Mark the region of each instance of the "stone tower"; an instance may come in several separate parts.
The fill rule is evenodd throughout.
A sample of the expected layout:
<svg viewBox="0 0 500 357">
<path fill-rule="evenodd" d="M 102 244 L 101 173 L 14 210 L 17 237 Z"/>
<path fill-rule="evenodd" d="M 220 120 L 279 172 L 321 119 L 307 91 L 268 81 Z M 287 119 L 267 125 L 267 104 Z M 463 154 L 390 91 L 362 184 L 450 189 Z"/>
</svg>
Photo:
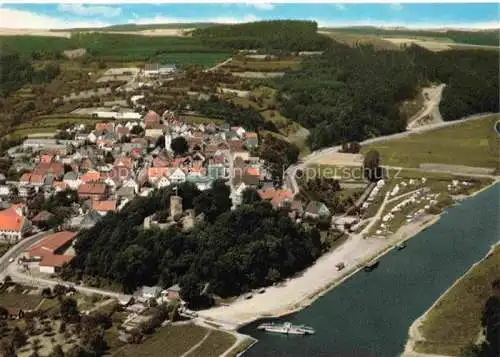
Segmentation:
<svg viewBox="0 0 500 357">
<path fill-rule="evenodd" d="M 182 197 L 176 195 L 172 195 L 170 198 L 170 214 L 172 219 L 176 219 L 180 217 L 181 216 L 183 212 L 182 201 Z"/>
</svg>

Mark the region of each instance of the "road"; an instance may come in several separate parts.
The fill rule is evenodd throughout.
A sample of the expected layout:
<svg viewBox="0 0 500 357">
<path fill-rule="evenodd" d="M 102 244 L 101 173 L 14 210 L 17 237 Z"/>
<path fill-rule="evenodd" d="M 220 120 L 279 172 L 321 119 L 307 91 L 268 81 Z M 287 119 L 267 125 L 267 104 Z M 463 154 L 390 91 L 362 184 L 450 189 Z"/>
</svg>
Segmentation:
<svg viewBox="0 0 500 357">
<path fill-rule="evenodd" d="M 14 282 L 15 281 L 41 287 L 52 287 L 58 284 L 69 284 L 61 280 L 48 279 L 32 275 L 21 271 L 21 266 L 17 264 L 17 259 L 21 253 L 31 246 L 38 242 L 48 234 L 52 233 L 54 231 L 50 230 L 35 234 L 22 240 L 8 250 L 0 259 L 0 279 L 3 280 L 6 276 L 10 276 Z M 81 286 L 72 284 L 77 291 L 89 295 L 96 294 L 118 298 L 123 297 L 128 297 L 130 296 L 111 291 Z M 9 261 L 12 257 L 15 261 L 11 263 Z"/>
<path fill-rule="evenodd" d="M 411 130 L 423 125 L 443 122 L 441 115 L 439 111 L 439 106 L 441 99 L 443 90 L 446 84 L 439 84 L 441 85 L 425 88 L 421 91 L 424 97 L 424 105 L 422 109 L 414 116 L 410 120 L 406 130 Z"/>
<path fill-rule="evenodd" d="M 232 57 L 222 62 L 217 64 L 213 67 L 206 69 L 205 72 L 209 72 L 214 71 L 223 66 L 227 64 L 231 61 L 232 61 Z"/>
<path fill-rule="evenodd" d="M 45 231 L 36 234 L 32 236 L 26 238 L 22 240 L 8 250 L 0 259 L 0 275 L 2 279 L 6 276 L 4 274 L 9 265 L 9 261 L 11 258 L 15 259 L 25 250 L 30 246 L 36 243 L 40 240 L 46 235 L 53 231 Z"/>
<path fill-rule="evenodd" d="M 416 133 L 423 133 L 460 124 L 466 121 L 479 120 L 492 115 L 493 113 L 485 113 L 462 118 L 461 120 L 438 123 L 419 127 L 412 130 L 394 134 L 368 139 L 360 143 L 363 146 L 389 140 L 398 139 L 406 137 Z M 300 191 L 296 179 L 297 171 L 302 170 L 313 162 L 318 160 L 323 157 L 339 151 L 342 146 L 334 146 L 332 147 L 318 150 L 313 152 L 302 159 L 300 163 L 290 166 L 285 172 L 285 186 L 292 191 L 294 195 Z M 482 175 L 474 175 L 464 173 L 464 175 L 478 177 Z M 486 175 L 487 177 L 491 177 L 490 175 Z M 421 169 L 414 169 L 419 171 Z"/>
</svg>

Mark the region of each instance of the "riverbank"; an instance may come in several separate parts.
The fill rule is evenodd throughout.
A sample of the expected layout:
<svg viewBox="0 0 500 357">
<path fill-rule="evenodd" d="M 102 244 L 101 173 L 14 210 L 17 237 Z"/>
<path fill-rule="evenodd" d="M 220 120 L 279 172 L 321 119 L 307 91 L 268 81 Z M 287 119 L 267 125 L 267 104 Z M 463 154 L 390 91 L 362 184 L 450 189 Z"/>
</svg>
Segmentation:
<svg viewBox="0 0 500 357">
<path fill-rule="evenodd" d="M 261 318 L 278 317 L 296 312 L 310 305 L 317 299 L 355 274 L 368 263 L 380 258 L 393 249 L 394 245 L 407 240 L 424 230 L 438 221 L 442 215 L 426 215 L 415 221 L 403 226 L 390 236 L 386 238 L 373 238 L 365 239 L 361 233 L 352 235 L 343 244 L 333 251 L 327 253 L 318 259 L 313 265 L 297 276 L 289 279 L 281 286 L 274 286 L 267 288 L 265 293 L 255 295 L 250 299 L 241 299 L 228 306 L 217 307 L 198 312 L 202 318 L 222 323 L 230 328 L 237 329 L 251 322 Z M 496 184 L 498 179 L 491 184 L 467 196 L 472 197 Z M 346 268 L 340 271 L 335 271 L 335 265 L 342 262 Z"/>
<path fill-rule="evenodd" d="M 441 356 L 441 355 L 422 353 L 416 351 L 416 346 L 418 343 L 426 340 L 420 330 L 431 312 L 434 309 L 444 300 L 449 293 L 471 275 L 477 267 L 487 259 L 500 245 L 500 241 L 492 246 L 488 252 L 482 259 L 475 263 L 445 291 L 438 298 L 424 313 L 413 322 L 409 329 L 407 342 L 403 353 L 401 357 L 432 357 Z M 449 357 L 448 355 L 442 357 Z"/>
</svg>

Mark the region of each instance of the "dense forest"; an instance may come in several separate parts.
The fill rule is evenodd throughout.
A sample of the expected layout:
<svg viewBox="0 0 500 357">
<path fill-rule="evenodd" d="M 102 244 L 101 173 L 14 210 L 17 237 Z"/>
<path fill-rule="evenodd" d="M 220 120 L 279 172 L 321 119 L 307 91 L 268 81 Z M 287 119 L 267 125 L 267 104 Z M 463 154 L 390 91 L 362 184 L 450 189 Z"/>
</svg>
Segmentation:
<svg viewBox="0 0 500 357">
<path fill-rule="evenodd" d="M 310 265 L 322 253 L 319 232 L 315 229 L 307 231 L 289 219 L 286 211 L 274 210 L 269 202 L 255 202 L 250 205 L 243 205 L 234 210 L 230 210 L 229 189 L 222 181 L 216 181 L 210 190 L 200 192 L 189 182 L 179 186 L 179 194 L 183 199 L 184 208 L 193 208 L 197 214 L 204 213 L 206 221 L 198 224 L 191 232 L 182 231 L 177 225 L 166 230 L 144 230 L 141 225 L 144 218 L 154 213 L 168 210 L 172 188 L 157 190 L 149 197 L 135 199 L 119 212 L 107 215 L 92 229 L 79 233 L 76 244 L 76 257 L 66 271 L 65 275 L 81 278 L 87 276 L 100 277 L 122 284 L 125 292 L 131 292 L 143 284 L 160 284 L 165 287 L 177 283 L 181 285 L 183 297 L 195 306 L 208 282 L 208 292 L 224 297 L 236 295 L 254 288 L 274 283 L 299 271 Z"/>
<path fill-rule="evenodd" d="M 444 120 L 454 120 L 473 113 L 498 111 L 498 52 L 477 50 L 456 50 L 434 53 L 417 46 L 412 46 L 403 51 L 375 50 L 372 46 L 367 45 L 351 48 L 345 45 L 335 43 L 322 55 L 303 60 L 301 71 L 286 73 L 284 77 L 273 80 L 273 85 L 279 89 L 281 102 L 281 111 L 287 117 L 311 129 L 309 144 L 314 149 L 340 143 L 344 140 L 351 141 L 359 141 L 371 137 L 389 134 L 405 130 L 407 118 L 401 115 L 399 108 L 403 101 L 415 98 L 421 87 L 433 83 L 447 83 L 440 107 Z"/>
<path fill-rule="evenodd" d="M 194 30 L 192 34 L 194 38 L 200 38 L 216 47 L 236 49 L 255 49 L 278 50 L 292 51 L 321 50 L 326 48 L 331 41 L 326 37 L 317 33 L 317 23 L 313 21 L 277 20 L 263 21 L 231 25 L 220 25 Z"/>
<path fill-rule="evenodd" d="M 0 96 L 4 97 L 8 94 L 20 88 L 25 84 L 29 83 L 36 84 L 47 83 L 59 75 L 60 71 L 59 65 L 56 63 L 49 63 L 39 69 L 34 69 L 30 61 L 21 58 L 17 55 L 0 55 Z"/>
</svg>

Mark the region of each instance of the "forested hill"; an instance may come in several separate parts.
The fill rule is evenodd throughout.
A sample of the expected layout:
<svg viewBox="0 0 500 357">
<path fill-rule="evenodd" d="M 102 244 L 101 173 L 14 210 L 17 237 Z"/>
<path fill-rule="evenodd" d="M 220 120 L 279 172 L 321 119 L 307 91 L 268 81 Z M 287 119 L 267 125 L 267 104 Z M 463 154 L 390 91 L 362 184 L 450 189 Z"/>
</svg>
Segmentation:
<svg viewBox="0 0 500 357">
<path fill-rule="evenodd" d="M 412 46 L 402 51 L 376 50 L 368 45 L 353 48 L 333 42 L 324 55 L 308 58 L 303 61 L 301 71 L 286 73 L 284 77 L 272 81 L 279 90 L 281 101 L 281 110 L 284 115 L 310 129 L 309 143 L 312 149 L 338 144 L 345 140 L 361 140 L 371 137 L 390 134 L 405 130 L 407 118 L 401 115 L 399 109 L 403 101 L 415 98 L 422 87 L 435 83 L 446 83 L 440 108 L 444 120 L 455 120 L 467 115 L 483 112 L 499 112 L 498 95 L 499 53 L 495 51 L 471 50 L 453 50 L 435 53 L 417 46 Z"/>
<path fill-rule="evenodd" d="M 329 46 L 331 42 L 328 38 L 317 33 L 317 23 L 312 21 L 282 20 L 272 20 L 230 25 L 219 25 L 201 29 L 197 29 L 192 32 L 193 37 L 200 38 L 213 44 L 217 47 L 222 47 L 234 49 L 256 49 L 297 51 L 314 50 L 322 50 Z"/>
<path fill-rule="evenodd" d="M 183 208 L 194 208 L 197 213 L 203 213 L 207 219 L 190 232 L 184 232 L 177 226 L 164 230 L 155 229 L 143 230 L 142 224 L 145 217 L 155 214 L 159 220 L 168 216 L 169 199 L 173 191 L 171 187 L 155 191 L 151 197 L 135 199 L 117 213 L 109 213 L 91 229 L 79 233 L 75 247 L 76 257 L 65 272 L 64 277 L 87 278 L 87 282 L 97 281 L 101 278 L 122 284 L 126 293 L 133 292 L 138 286 L 159 284 L 165 287 L 178 283 L 182 286 L 182 297 L 196 306 L 204 286 L 209 283 L 209 291 L 224 297 L 236 295 L 254 288 L 271 284 L 289 276 L 309 266 L 322 253 L 319 232 L 315 229 L 308 231 L 291 220 L 286 210 L 275 210 L 268 201 L 245 204 L 234 210 L 230 209 L 229 187 L 222 182 L 216 181 L 210 190 L 201 192 L 191 183 L 180 184 L 178 193 L 183 199 Z"/>
</svg>

